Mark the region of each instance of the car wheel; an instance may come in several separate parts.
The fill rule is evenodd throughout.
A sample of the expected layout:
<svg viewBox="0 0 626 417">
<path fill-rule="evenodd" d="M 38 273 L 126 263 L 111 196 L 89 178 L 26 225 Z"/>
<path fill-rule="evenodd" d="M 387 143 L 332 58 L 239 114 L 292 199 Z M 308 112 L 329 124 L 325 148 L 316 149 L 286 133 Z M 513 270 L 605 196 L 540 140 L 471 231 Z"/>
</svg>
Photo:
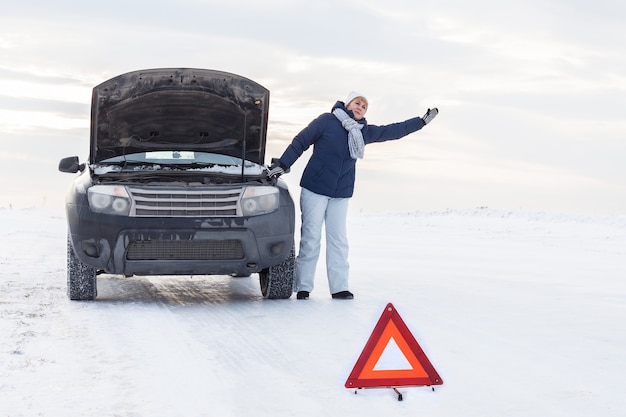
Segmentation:
<svg viewBox="0 0 626 417">
<path fill-rule="evenodd" d="M 269 268 L 262 270 L 259 274 L 261 290 L 263 297 L 269 299 L 288 299 L 293 292 L 295 269 L 295 248 L 292 246 L 291 252 L 285 260 L 278 264 Z"/>
<path fill-rule="evenodd" d="M 97 297 L 96 268 L 85 264 L 77 258 L 73 249 L 70 239 L 68 235 L 67 244 L 67 295 L 72 300 L 93 300 Z"/>
</svg>

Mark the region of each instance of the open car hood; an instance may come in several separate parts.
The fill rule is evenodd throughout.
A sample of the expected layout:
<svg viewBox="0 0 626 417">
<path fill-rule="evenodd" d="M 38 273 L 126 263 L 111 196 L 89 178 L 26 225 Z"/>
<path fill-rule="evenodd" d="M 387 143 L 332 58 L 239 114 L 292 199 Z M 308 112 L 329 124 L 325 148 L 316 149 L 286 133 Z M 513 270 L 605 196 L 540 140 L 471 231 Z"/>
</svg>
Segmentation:
<svg viewBox="0 0 626 417">
<path fill-rule="evenodd" d="M 219 71 L 200 69 L 150 69 L 126 73 L 104 82 L 93 89 L 92 104 L 91 141 L 89 161 L 94 164 L 113 157 L 140 152 L 164 150 L 212 152 L 245 159 L 260 164 L 264 163 L 269 101 L 269 91 L 260 85 L 242 76 Z"/>
</svg>

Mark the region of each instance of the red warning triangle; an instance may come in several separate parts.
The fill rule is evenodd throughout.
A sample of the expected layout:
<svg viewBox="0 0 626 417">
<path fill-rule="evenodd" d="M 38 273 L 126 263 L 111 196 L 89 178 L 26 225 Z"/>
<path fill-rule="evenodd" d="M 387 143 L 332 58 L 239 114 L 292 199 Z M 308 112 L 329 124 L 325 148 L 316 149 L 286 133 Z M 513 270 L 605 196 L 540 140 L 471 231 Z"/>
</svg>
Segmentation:
<svg viewBox="0 0 626 417">
<path fill-rule="evenodd" d="M 444 383 L 430 362 L 393 305 L 389 302 L 382 314 L 353 369 L 345 384 L 345 388 L 360 388 L 439 385 Z M 409 365 L 398 369 L 380 369 L 377 365 L 386 350 L 390 345 L 394 341 Z"/>
</svg>

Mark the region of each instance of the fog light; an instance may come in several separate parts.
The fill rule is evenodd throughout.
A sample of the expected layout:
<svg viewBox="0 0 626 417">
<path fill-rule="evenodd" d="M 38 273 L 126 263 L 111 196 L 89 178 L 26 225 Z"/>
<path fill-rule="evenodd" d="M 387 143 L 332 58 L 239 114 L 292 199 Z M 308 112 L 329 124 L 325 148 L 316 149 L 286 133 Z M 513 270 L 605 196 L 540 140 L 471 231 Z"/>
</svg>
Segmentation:
<svg viewBox="0 0 626 417">
<path fill-rule="evenodd" d="M 100 249 L 98 245 L 92 242 L 82 242 L 82 247 L 85 254 L 91 257 L 95 258 L 99 257 L 100 253 Z"/>
<path fill-rule="evenodd" d="M 285 246 L 284 242 L 279 242 L 281 243 L 277 243 L 270 246 L 269 251 L 272 256 L 276 256 L 283 252 Z"/>
</svg>

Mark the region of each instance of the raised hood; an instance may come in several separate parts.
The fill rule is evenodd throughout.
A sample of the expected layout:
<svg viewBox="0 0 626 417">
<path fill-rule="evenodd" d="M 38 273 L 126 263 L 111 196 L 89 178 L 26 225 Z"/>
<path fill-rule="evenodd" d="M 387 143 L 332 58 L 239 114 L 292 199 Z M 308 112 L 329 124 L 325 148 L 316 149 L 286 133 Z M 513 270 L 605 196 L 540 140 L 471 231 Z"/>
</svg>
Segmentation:
<svg viewBox="0 0 626 417">
<path fill-rule="evenodd" d="M 122 74 L 93 88 L 90 163 L 97 163 L 108 158 L 140 152 L 163 150 L 181 150 L 217 153 L 246 159 L 259 164 L 264 164 L 269 98 L 269 91 L 257 83 L 237 75 L 219 71 L 200 69 L 149 69 Z"/>
</svg>

